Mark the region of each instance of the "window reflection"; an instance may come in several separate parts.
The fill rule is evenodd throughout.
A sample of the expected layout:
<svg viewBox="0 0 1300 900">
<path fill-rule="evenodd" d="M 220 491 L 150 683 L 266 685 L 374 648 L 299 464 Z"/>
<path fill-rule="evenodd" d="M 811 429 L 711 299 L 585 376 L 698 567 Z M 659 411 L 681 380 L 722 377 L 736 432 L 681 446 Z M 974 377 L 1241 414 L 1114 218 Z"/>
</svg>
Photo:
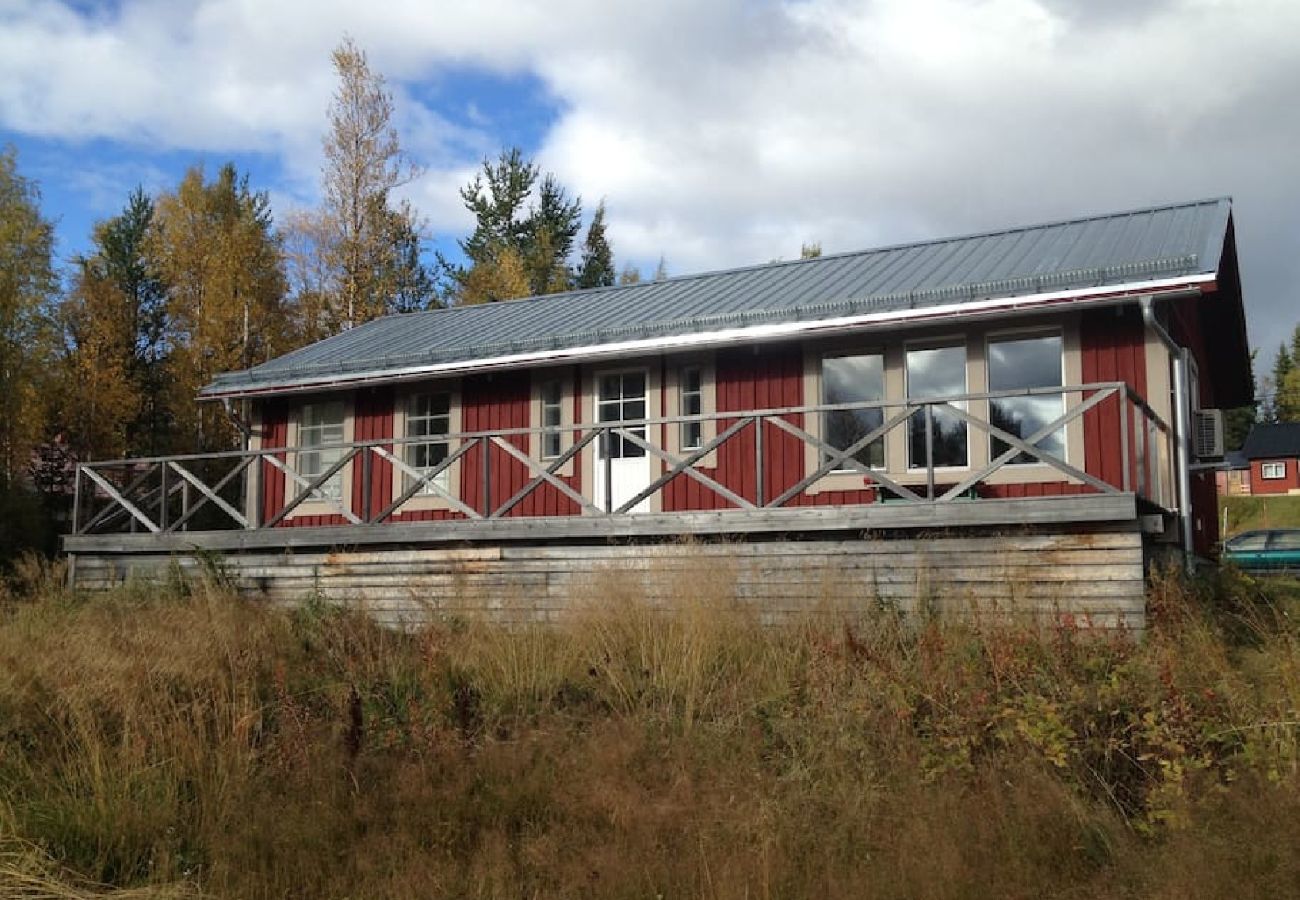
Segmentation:
<svg viewBox="0 0 1300 900">
<path fill-rule="evenodd" d="M 1062 387 L 1063 342 L 1060 334 L 1028 337 L 1010 338 L 990 341 L 988 347 L 989 392 L 1058 388 Z M 1064 396 L 1059 392 L 1033 396 L 990 399 L 990 423 L 996 427 L 1025 440 L 1063 414 Z M 1033 443 L 1036 447 L 1063 459 L 1065 450 L 1064 426 Z M 990 456 L 995 458 L 1010 449 L 1010 445 L 996 437 L 990 437 Z M 1022 464 L 1038 462 L 1031 454 L 1021 452 L 1010 460 L 1010 464 Z"/>
<path fill-rule="evenodd" d="M 879 401 L 884 398 L 884 361 L 881 353 L 825 357 L 822 363 L 822 402 L 827 405 L 852 404 Z M 883 409 L 875 407 L 827 411 L 823 413 L 822 436 L 826 443 L 839 450 L 847 449 L 883 423 Z M 879 468 L 884 466 L 884 441 L 879 437 L 854 453 L 853 458 L 868 466 Z"/>
<path fill-rule="evenodd" d="M 909 399 L 941 399 L 967 393 L 965 346 L 953 346 L 909 349 L 906 353 L 907 392 Z M 933 412 L 932 447 L 933 465 L 937 467 L 966 467 L 968 463 L 966 424 L 952 413 L 936 407 Z M 909 420 L 909 467 L 924 468 L 927 464 L 926 437 L 926 419 L 924 411 L 918 411 Z M 965 402 L 959 402 L 952 405 L 965 409 Z"/>
</svg>

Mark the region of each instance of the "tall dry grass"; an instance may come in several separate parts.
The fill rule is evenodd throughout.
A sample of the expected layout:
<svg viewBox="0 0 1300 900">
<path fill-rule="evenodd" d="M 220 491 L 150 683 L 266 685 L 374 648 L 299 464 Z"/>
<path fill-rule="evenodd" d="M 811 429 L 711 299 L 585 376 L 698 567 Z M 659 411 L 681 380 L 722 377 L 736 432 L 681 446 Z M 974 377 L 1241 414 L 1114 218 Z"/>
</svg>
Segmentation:
<svg viewBox="0 0 1300 900">
<path fill-rule="evenodd" d="M 1263 586 L 1236 576 L 1190 586 L 1169 577 L 1153 585 L 1153 625 L 1142 641 L 1021 623 L 825 613 L 784 629 L 762 628 L 729 593 L 726 574 L 678 568 L 675 615 L 615 578 L 594 582 L 573 616 L 555 627 L 511 629 L 453 621 L 406 634 L 315 602 L 289 614 L 230 597 L 216 581 L 156 588 L 138 584 L 95 598 L 64 592 L 57 573 L 32 564 L 0 602 L 0 895 L 25 897 L 144 896 L 285 897 L 1139 897 L 1294 896 L 1300 883 L 1300 661 L 1292 619 Z"/>
</svg>

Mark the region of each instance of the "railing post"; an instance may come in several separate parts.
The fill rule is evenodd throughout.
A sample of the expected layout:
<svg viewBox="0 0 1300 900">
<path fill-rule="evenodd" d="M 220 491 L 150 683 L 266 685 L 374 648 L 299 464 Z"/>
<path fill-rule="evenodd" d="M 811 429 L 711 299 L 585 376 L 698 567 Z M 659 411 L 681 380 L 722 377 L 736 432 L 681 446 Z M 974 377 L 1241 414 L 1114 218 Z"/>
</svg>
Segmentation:
<svg viewBox="0 0 1300 900">
<path fill-rule="evenodd" d="M 249 530 L 255 530 L 260 528 L 264 506 L 262 494 L 263 486 L 263 469 L 265 464 L 261 453 L 258 453 L 251 465 L 248 477 L 251 482 L 251 503 L 246 515 Z"/>
<path fill-rule="evenodd" d="M 164 462 L 160 464 L 160 495 L 159 526 L 163 532 L 168 531 L 168 502 L 169 498 L 168 491 L 168 463 Z"/>
<path fill-rule="evenodd" d="M 1146 434 L 1147 418 L 1144 410 L 1136 410 L 1141 417 L 1134 422 L 1135 465 L 1137 476 L 1137 493 L 1141 496 L 1148 496 L 1149 486 L 1149 467 L 1147 459 L 1148 453 L 1146 442 Z"/>
<path fill-rule="evenodd" d="M 934 501 L 933 423 L 933 405 L 927 403 L 925 407 L 925 442 L 927 477 L 927 500 Z"/>
<path fill-rule="evenodd" d="M 182 485 L 182 499 L 181 510 L 184 521 L 182 528 L 183 531 L 189 531 L 190 493 L 190 486 L 188 481 L 184 481 Z"/>
<path fill-rule="evenodd" d="M 606 514 L 612 514 L 613 509 L 612 492 L 612 438 L 611 429 L 607 426 L 604 430 L 604 450 L 603 457 L 605 508 Z"/>
<path fill-rule="evenodd" d="M 482 458 L 481 462 L 482 468 L 482 489 L 484 513 L 484 518 L 490 518 L 492 513 L 491 498 L 491 477 L 490 473 L 491 461 L 491 444 L 488 437 L 479 437 Z"/>
<path fill-rule="evenodd" d="M 1125 492 L 1130 491 L 1131 487 L 1130 469 L 1129 420 L 1134 408 L 1129 399 L 1127 386 L 1118 391 L 1120 419 L 1122 467 L 1122 487 Z"/>
<path fill-rule="evenodd" d="M 71 533 L 75 535 L 80 534 L 81 482 L 82 484 L 82 464 L 78 462 L 74 468 L 74 494 L 72 510 Z"/>
<path fill-rule="evenodd" d="M 763 439 L 764 421 L 763 417 L 756 416 L 752 419 L 755 432 L 756 497 L 755 501 L 757 506 L 761 508 L 765 506 L 764 473 L 764 443 Z"/>
<path fill-rule="evenodd" d="M 362 449 L 361 470 L 362 483 L 361 498 L 361 518 L 364 523 L 370 524 L 372 520 L 372 487 L 371 483 L 372 463 L 372 454 L 370 446 Z"/>
</svg>

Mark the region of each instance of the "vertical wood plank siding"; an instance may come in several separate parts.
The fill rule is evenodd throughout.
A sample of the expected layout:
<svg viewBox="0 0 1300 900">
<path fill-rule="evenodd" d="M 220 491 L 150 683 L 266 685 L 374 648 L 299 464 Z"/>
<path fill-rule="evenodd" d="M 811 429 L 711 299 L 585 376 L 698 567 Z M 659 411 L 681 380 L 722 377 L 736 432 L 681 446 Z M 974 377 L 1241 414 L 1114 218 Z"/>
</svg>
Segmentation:
<svg viewBox="0 0 1300 900">
<path fill-rule="evenodd" d="M 819 398 L 805 396 L 803 347 L 792 344 L 719 351 L 714 362 L 718 433 L 738 420 L 725 414 L 815 404 Z M 1147 382 L 1144 326 L 1136 310 L 1085 312 L 1079 326 L 1083 382 L 1124 381 L 1145 396 Z M 464 377 L 460 386 L 461 432 L 476 432 L 533 427 L 532 375 L 526 371 Z M 1118 398 L 1111 398 L 1084 415 L 1084 470 L 1117 486 L 1122 480 Z M 763 425 L 763 498 L 772 500 L 806 475 L 806 450 L 800 440 L 769 423 Z M 699 470 L 751 502 L 758 501 L 755 435 L 749 426 L 715 451 L 713 465 Z M 394 390 L 381 388 L 361 390 L 353 396 L 354 440 L 365 441 L 394 437 Z M 730 502 L 693 478 L 679 474 L 663 488 L 662 511 L 695 511 L 731 508 Z M 350 502 L 355 514 L 376 513 L 392 500 L 396 475 L 391 464 L 375 459 L 371 465 L 370 511 L 364 510 L 360 465 L 353 468 Z M 502 505 L 532 478 L 528 468 L 497 446 L 491 449 L 491 507 Z M 1053 481 L 982 485 L 980 494 L 998 499 L 1095 493 L 1092 487 Z M 551 485 L 543 484 L 506 515 L 518 517 L 578 515 L 579 507 Z M 483 509 L 483 450 L 475 447 L 460 460 L 458 481 L 461 499 L 476 509 Z M 804 492 L 788 501 L 787 506 L 831 506 L 874 502 L 875 496 L 863 477 L 863 489 Z M 284 446 L 288 438 L 289 407 L 284 401 L 268 401 L 263 408 L 264 444 Z M 285 476 L 264 464 L 264 517 L 272 515 L 285 504 Z M 573 422 L 592 419 L 591 403 L 583 396 L 581 370 L 575 366 L 561 370 L 571 386 Z M 410 509 L 391 517 L 394 522 L 464 518 L 460 513 L 444 509 Z M 661 403 L 651 414 L 667 415 L 673 360 L 661 360 Z M 297 526 L 343 524 L 339 515 L 298 515 L 281 524 Z M 583 456 L 577 455 L 562 479 L 576 490 L 583 491 Z M 535 453 L 534 436 L 518 435 L 508 439 L 525 452 Z M 664 442 L 673 426 L 662 426 L 652 437 Z M 1130 479 L 1136 485 L 1136 454 L 1130 454 Z M 806 428 L 804 414 L 789 415 L 790 423 Z M 664 463 L 651 466 L 656 475 L 666 471 Z M 1206 529 L 1215 528 L 1210 514 Z"/>
</svg>

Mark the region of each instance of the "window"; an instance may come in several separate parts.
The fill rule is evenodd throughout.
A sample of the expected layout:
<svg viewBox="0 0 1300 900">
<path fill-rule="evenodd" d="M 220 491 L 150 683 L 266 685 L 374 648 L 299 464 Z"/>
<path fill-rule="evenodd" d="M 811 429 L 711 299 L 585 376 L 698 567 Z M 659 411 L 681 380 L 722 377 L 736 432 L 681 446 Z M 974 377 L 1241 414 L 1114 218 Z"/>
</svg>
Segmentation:
<svg viewBox="0 0 1300 900">
<path fill-rule="evenodd" d="M 990 340 L 988 347 L 988 388 L 991 393 L 1019 390 L 1062 388 L 1063 341 L 1060 335 L 1038 335 Z M 996 398 L 989 400 L 990 424 L 1022 439 L 1026 439 L 1063 414 L 1065 396 L 1058 392 L 1038 395 Z M 1064 426 L 1033 443 L 1038 448 L 1064 459 L 1065 448 Z M 995 436 L 990 436 L 990 458 L 997 458 L 1009 449 L 1010 445 Z M 1021 451 L 1010 460 L 1010 465 L 1040 462 L 1033 455 Z"/>
<path fill-rule="evenodd" d="M 1226 542 L 1226 546 L 1235 551 L 1245 551 L 1264 550 L 1270 533 L 1261 531 L 1259 532 L 1250 532 L 1231 539 Z"/>
<path fill-rule="evenodd" d="M 703 394 L 701 369 L 697 367 L 690 367 L 681 370 L 679 381 L 679 411 L 682 416 L 701 416 L 703 409 Z M 680 439 L 680 447 L 684 450 L 700 449 L 703 444 L 703 421 L 698 419 L 681 422 Z"/>
<path fill-rule="evenodd" d="M 826 406 L 880 402 L 884 397 L 884 361 L 882 353 L 869 354 L 829 356 L 822 360 L 822 403 Z M 822 439 L 837 450 L 845 450 L 883 424 L 883 410 L 881 406 L 824 411 L 822 415 Z M 884 438 L 878 438 L 857 451 L 852 457 L 861 463 L 876 468 L 884 468 Z M 850 469 L 846 465 L 841 471 Z"/>
<path fill-rule="evenodd" d="M 597 416 L 599 423 L 644 420 L 646 416 L 646 376 L 644 371 L 603 374 L 598 379 Z M 603 437 L 601 444 L 602 454 L 614 459 L 641 457 L 645 455 L 645 449 L 615 433 Z M 644 439 L 645 426 L 624 429 Z"/>
<path fill-rule="evenodd" d="M 445 460 L 450 453 L 450 444 L 447 438 L 450 432 L 451 395 L 447 391 L 412 395 L 409 399 L 406 412 L 405 435 L 407 439 L 414 439 L 404 445 L 404 460 L 408 466 L 422 474 L 426 474 Z M 443 490 L 448 490 L 449 481 L 448 472 L 444 469 L 431 481 Z M 419 494 L 435 494 L 434 490 L 430 483 L 424 483 Z M 414 479 L 407 475 L 407 487 L 414 483 Z"/>
<path fill-rule="evenodd" d="M 1264 462 L 1261 467 L 1261 475 L 1263 479 L 1273 480 L 1284 479 L 1286 476 L 1286 462 Z"/>
<path fill-rule="evenodd" d="M 965 346 L 951 346 L 907 349 L 905 360 L 908 399 L 939 399 L 967 393 Z M 940 408 L 933 411 L 932 446 L 934 467 L 964 467 L 968 465 L 966 424 L 949 411 Z M 925 410 L 913 414 L 909 420 L 909 468 L 923 468 L 927 466 Z M 952 404 L 964 408 L 964 401 Z"/>
<path fill-rule="evenodd" d="M 309 481 L 313 481 L 341 460 L 347 450 L 343 447 L 345 410 L 342 400 L 304 405 L 302 409 L 298 429 L 298 444 L 300 448 L 297 460 L 298 473 Z M 326 481 L 310 499 L 325 499 L 333 501 L 341 501 L 343 492 L 343 479 L 341 470 Z"/>
<path fill-rule="evenodd" d="M 562 439 L 562 414 L 563 394 L 561 380 L 553 379 L 542 383 L 539 391 L 541 424 L 544 430 L 541 434 L 541 458 L 546 459 L 556 459 L 561 455 Z"/>
<path fill-rule="evenodd" d="M 1272 550 L 1300 551 L 1300 530 L 1273 531 L 1267 548 Z"/>
</svg>

